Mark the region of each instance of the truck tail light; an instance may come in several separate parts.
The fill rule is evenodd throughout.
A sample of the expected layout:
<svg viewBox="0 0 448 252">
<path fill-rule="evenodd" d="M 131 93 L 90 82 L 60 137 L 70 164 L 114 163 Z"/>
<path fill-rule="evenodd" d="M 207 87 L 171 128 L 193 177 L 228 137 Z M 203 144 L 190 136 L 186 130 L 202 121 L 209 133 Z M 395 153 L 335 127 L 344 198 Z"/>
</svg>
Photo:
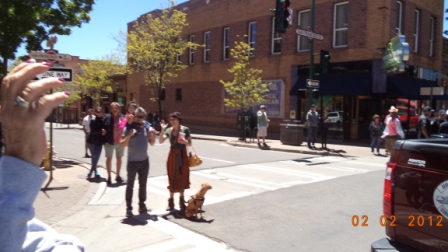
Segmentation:
<svg viewBox="0 0 448 252">
<path fill-rule="evenodd" d="M 383 212 L 385 216 L 389 218 L 392 214 L 392 195 L 393 189 L 392 185 L 393 179 L 394 170 L 397 165 L 398 164 L 389 162 L 387 165 L 384 183 L 383 207 Z"/>
</svg>

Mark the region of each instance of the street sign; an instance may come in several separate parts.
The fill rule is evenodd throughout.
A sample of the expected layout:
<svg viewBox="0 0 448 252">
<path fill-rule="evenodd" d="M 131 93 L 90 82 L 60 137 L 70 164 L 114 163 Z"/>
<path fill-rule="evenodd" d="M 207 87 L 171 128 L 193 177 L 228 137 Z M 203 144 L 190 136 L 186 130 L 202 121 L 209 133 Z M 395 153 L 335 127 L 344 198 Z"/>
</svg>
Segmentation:
<svg viewBox="0 0 448 252">
<path fill-rule="evenodd" d="M 298 35 L 308 37 L 310 39 L 314 39 L 323 40 L 323 36 L 320 34 L 315 33 L 311 31 L 301 29 L 297 29 L 296 32 Z"/>
<path fill-rule="evenodd" d="M 50 50 L 46 52 L 40 52 L 32 51 L 29 53 L 29 57 L 32 58 L 36 59 L 45 60 L 52 62 L 59 61 L 71 61 L 72 58 L 71 55 L 67 54 L 59 54 L 54 51 Z"/>
<path fill-rule="evenodd" d="M 50 68 L 49 71 L 43 73 L 36 76 L 36 79 L 41 80 L 39 79 L 50 77 L 62 78 L 66 81 L 68 82 L 72 82 L 73 80 L 73 69 L 69 68 Z"/>
<path fill-rule="evenodd" d="M 320 84 L 319 80 L 316 80 L 308 79 L 307 78 L 306 83 L 307 88 L 319 88 L 319 82 Z"/>
<path fill-rule="evenodd" d="M 432 92 L 432 96 L 433 95 L 444 95 L 444 87 L 421 87 L 420 90 L 420 95 L 431 95 Z M 431 90 L 432 88 L 432 91 Z"/>
<path fill-rule="evenodd" d="M 287 20 L 290 26 L 291 24 L 292 26 L 293 18 L 292 20 L 293 16 L 293 11 L 292 9 L 288 7 L 287 10 L 289 13 L 290 14 L 288 18 L 287 19 Z"/>
</svg>

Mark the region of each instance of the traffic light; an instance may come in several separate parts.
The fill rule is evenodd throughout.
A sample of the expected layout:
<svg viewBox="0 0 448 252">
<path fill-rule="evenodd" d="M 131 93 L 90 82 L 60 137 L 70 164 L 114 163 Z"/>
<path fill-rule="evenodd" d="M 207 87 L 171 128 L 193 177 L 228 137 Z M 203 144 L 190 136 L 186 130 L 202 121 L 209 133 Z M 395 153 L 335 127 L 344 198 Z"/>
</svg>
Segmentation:
<svg viewBox="0 0 448 252">
<path fill-rule="evenodd" d="M 285 33 L 289 25 L 289 23 L 288 19 L 290 15 L 290 13 L 288 9 L 290 5 L 290 0 L 276 0 L 276 5 L 275 14 L 276 12 L 275 21 L 275 31 L 279 33 Z"/>
<path fill-rule="evenodd" d="M 312 92 L 312 98 L 314 99 L 318 99 L 319 97 L 319 89 L 313 89 Z"/>
<path fill-rule="evenodd" d="M 321 50 L 320 53 L 321 72 L 321 74 L 328 74 L 331 70 L 331 65 L 330 61 L 331 57 L 329 53 L 329 51 L 325 50 Z"/>
<path fill-rule="evenodd" d="M 305 89 L 299 89 L 298 92 L 298 98 L 307 98 L 308 94 L 308 91 Z"/>
</svg>

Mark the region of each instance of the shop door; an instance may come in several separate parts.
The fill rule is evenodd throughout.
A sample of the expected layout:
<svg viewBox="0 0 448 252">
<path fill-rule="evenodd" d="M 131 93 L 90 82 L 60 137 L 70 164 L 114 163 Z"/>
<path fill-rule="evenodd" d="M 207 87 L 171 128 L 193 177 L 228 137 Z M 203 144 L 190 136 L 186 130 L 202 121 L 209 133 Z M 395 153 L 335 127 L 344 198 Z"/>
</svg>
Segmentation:
<svg viewBox="0 0 448 252">
<path fill-rule="evenodd" d="M 373 117 L 372 110 L 373 107 L 372 100 L 368 98 L 360 98 L 359 100 L 358 107 L 358 114 L 357 118 L 358 122 L 358 139 L 362 141 L 370 140 L 369 127 Z"/>
</svg>

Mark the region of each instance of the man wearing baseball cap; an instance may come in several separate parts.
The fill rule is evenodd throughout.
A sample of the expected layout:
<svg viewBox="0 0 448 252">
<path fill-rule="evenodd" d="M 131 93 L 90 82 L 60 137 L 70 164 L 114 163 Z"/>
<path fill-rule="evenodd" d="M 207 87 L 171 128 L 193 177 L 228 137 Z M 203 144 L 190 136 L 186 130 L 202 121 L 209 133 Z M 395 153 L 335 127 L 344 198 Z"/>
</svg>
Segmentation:
<svg viewBox="0 0 448 252">
<path fill-rule="evenodd" d="M 419 118 L 417 127 L 418 131 L 418 138 L 420 139 L 429 138 L 431 130 L 431 126 L 429 118 L 431 116 L 432 108 L 428 106 L 425 106 L 423 109 L 423 113 Z"/>
<path fill-rule="evenodd" d="M 265 141 L 267 134 L 267 128 L 269 120 L 266 112 L 266 108 L 265 105 L 261 105 L 260 108 L 261 109 L 257 112 L 258 122 L 258 128 L 257 137 L 258 145 L 261 146 L 260 143 L 260 137 L 262 138 L 264 147 L 267 147 L 267 145 L 265 142 Z"/>
</svg>

